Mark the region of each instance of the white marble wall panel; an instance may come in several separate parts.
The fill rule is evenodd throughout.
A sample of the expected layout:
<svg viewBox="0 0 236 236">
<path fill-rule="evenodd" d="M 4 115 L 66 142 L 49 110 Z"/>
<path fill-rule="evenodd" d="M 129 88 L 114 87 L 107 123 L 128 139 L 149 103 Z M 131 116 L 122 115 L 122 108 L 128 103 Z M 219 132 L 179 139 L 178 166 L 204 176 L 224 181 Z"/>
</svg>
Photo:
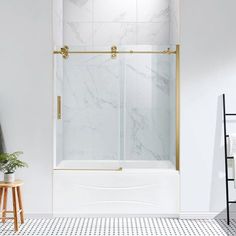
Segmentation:
<svg viewBox="0 0 236 236">
<path fill-rule="evenodd" d="M 64 0 L 64 21 L 65 23 L 73 21 L 82 22 L 92 22 L 93 18 L 93 10 L 92 12 L 93 6 L 93 0 Z"/>
<path fill-rule="evenodd" d="M 93 36 L 94 44 L 95 46 L 108 45 L 109 47 L 113 45 L 118 45 L 116 46 L 123 45 L 133 45 L 136 40 L 136 24 L 134 23 L 94 23 L 94 27 Z"/>
<path fill-rule="evenodd" d="M 172 10 L 169 3 L 169 0 L 118 0 L 64 0 L 64 44 L 81 46 L 82 45 L 98 46 L 102 45 L 106 46 L 110 46 L 115 43 L 119 45 L 135 45 L 133 44 L 145 45 L 149 44 L 154 45 L 162 44 L 168 45 L 170 40 L 169 37 L 177 34 L 170 32 L 170 25 L 172 31 L 176 31 L 176 24 L 175 22 L 177 17 L 176 10 Z M 171 0 L 171 6 L 176 7 L 174 0 Z"/>
<path fill-rule="evenodd" d="M 69 45 L 70 47 L 77 46 L 86 46 L 91 47 L 93 41 L 92 34 L 93 29 L 93 25 L 92 23 L 88 23 L 80 22 L 72 21 L 74 22 L 66 22 L 64 25 L 64 39 L 65 45 Z"/>
<path fill-rule="evenodd" d="M 136 20 L 136 0 L 94 0 L 93 15 L 94 13 L 94 22 L 135 22 Z"/>
<path fill-rule="evenodd" d="M 163 22 L 159 23 L 137 23 L 137 44 L 140 45 L 164 45 L 168 44 L 169 38 L 169 22 Z"/>
<path fill-rule="evenodd" d="M 103 46 L 104 45 L 110 44 L 111 41 L 117 41 L 124 45 L 131 44 L 139 44 L 143 45 L 148 44 L 175 44 L 179 43 L 179 0 L 128 0 L 130 1 L 122 0 L 64 0 L 64 11 L 62 14 L 62 3 L 60 7 L 59 3 L 54 15 L 54 26 L 56 26 L 55 35 L 54 39 L 57 41 L 61 37 L 59 32 L 62 32 L 62 16 L 64 20 L 64 43 L 68 45 L 85 45 L 85 40 L 87 45 L 102 45 L 100 40 L 104 40 Z M 102 37 L 98 36 L 97 29 L 102 29 L 107 32 Z M 128 35 L 129 40 L 120 40 L 120 37 L 124 37 L 124 30 L 126 35 Z M 108 23 L 124 23 L 122 24 L 115 24 L 113 25 Z M 54 43 L 59 44 L 59 42 Z"/>
<path fill-rule="evenodd" d="M 169 22 L 169 1 L 165 0 L 137 0 L 137 22 L 154 22 L 158 23 L 163 22 Z"/>
</svg>

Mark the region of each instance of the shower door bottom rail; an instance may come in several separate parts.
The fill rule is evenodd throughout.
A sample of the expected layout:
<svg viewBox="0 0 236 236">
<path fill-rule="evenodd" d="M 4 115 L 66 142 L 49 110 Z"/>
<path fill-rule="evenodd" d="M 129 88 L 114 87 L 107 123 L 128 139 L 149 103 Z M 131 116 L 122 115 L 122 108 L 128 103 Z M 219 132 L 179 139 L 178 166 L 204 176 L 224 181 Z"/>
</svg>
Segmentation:
<svg viewBox="0 0 236 236">
<path fill-rule="evenodd" d="M 52 170 L 59 171 L 121 171 L 124 169 L 121 167 L 117 168 L 113 168 L 115 169 L 109 168 L 111 169 L 107 168 L 55 168 Z"/>
</svg>

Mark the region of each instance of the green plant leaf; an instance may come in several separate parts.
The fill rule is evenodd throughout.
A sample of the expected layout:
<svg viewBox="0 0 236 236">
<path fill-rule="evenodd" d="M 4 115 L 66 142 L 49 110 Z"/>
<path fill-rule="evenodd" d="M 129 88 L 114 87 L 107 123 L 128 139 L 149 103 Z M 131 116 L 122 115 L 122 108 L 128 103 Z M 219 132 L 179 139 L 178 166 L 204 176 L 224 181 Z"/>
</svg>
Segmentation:
<svg viewBox="0 0 236 236">
<path fill-rule="evenodd" d="M 23 154 L 23 152 L 19 151 L 12 153 L 0 153 L 0 171 L 4 173 L 13 173 L 19 168 L 28 167 L 27 163 L 20 160 L 19 161 L 19 156 Z"/>
</svg>

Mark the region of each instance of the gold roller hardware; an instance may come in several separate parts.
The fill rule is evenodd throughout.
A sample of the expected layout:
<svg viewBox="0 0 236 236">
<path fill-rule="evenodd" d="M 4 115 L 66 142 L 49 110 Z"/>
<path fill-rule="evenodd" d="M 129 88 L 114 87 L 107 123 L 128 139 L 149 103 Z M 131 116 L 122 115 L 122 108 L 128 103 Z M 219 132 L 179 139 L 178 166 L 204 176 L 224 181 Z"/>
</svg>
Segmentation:
<svg viewBox="0 0 236 236">
<path fill-rule="evenodd" d="M 64 59 L 67 59 L 69 56 L 69 47 L 65 45 L 65 46 L 60 49 L 60 51 L 56 51 L 52 52 L 55 54 L 61 54 Z"/>
<path fill-rule="evenodd" d="M 116 46 L 112 46 L 111 49 L 111 58 L 114 59 L 117 57 L 117 47 Z"/>
</svg>

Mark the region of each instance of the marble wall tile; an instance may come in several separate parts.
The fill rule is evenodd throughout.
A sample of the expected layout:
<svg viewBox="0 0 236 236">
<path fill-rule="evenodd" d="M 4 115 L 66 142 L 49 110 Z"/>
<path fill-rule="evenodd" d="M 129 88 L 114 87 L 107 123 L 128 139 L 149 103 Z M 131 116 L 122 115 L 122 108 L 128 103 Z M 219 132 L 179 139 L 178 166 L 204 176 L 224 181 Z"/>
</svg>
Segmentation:
<svg viewBox="0 0 236 236">
<path fill-rule="evenodd" d="M 137 22 L 168 22 L 169 20 L 169 1 L 167 0 L 137 0 Z"/>
<path fill-rule="evenodd" d="M 137 44 L 150 45 L 159 45 L 163 44 L 168 45 L 169 39 L 169 23 L 167 22 L 163 22 L 159 23 L 137 23 Z"/>
<path fill-rule="evenodd" d="M 94 5 L 93 9 L 94 19 L 95 22 L 135 22 L 136 20 L 136 0 L 94 0 Z"/>
<path fill-rule="evenodd" d="M 74 46 L 91 46 L 93 41 L 92 40 L 92 23 L 88 23 L 72 22 L 67 22 L 64 26 L 64 43 L 65 45 Z"/>
<path fill-rule="evenodd" d="M 82 22 L 92 22 L 93 16 L 92 17 L 93 11 L 92 13 L 93 0 L 64 0 L 64 21 L 65 23 L 73 21 Z"/>
<path fill-rule="evenodd" d="M 94 23 L 93 40 L 94 38 L 94 46 L 99 45 L 106 45 L 110 47 L 110 46 L 115 45 L 125 45 L 134 44 L 135 41 L 136 43 L 136 25 L 133 23 Z"/>
<path fill-rule="evenodd" d="M 132 44 L 152 44 L 150 45 L 164 44 L 168 45 L 170 41 L 174 43 L 179 40 L 177 34 L 178 30 L 178 24 L 177 20 L 178 16 L 177 4 L 178 0 L 170 0 L 170 3 L 166 0 L 106 0 L 64 0 L 64 43 L 73 43 L 73 45 L 90 45 L 92 48 L 91 39 L 95 46 L 98 45 L 117 44 L 121 45 Z"/>
</svg>

